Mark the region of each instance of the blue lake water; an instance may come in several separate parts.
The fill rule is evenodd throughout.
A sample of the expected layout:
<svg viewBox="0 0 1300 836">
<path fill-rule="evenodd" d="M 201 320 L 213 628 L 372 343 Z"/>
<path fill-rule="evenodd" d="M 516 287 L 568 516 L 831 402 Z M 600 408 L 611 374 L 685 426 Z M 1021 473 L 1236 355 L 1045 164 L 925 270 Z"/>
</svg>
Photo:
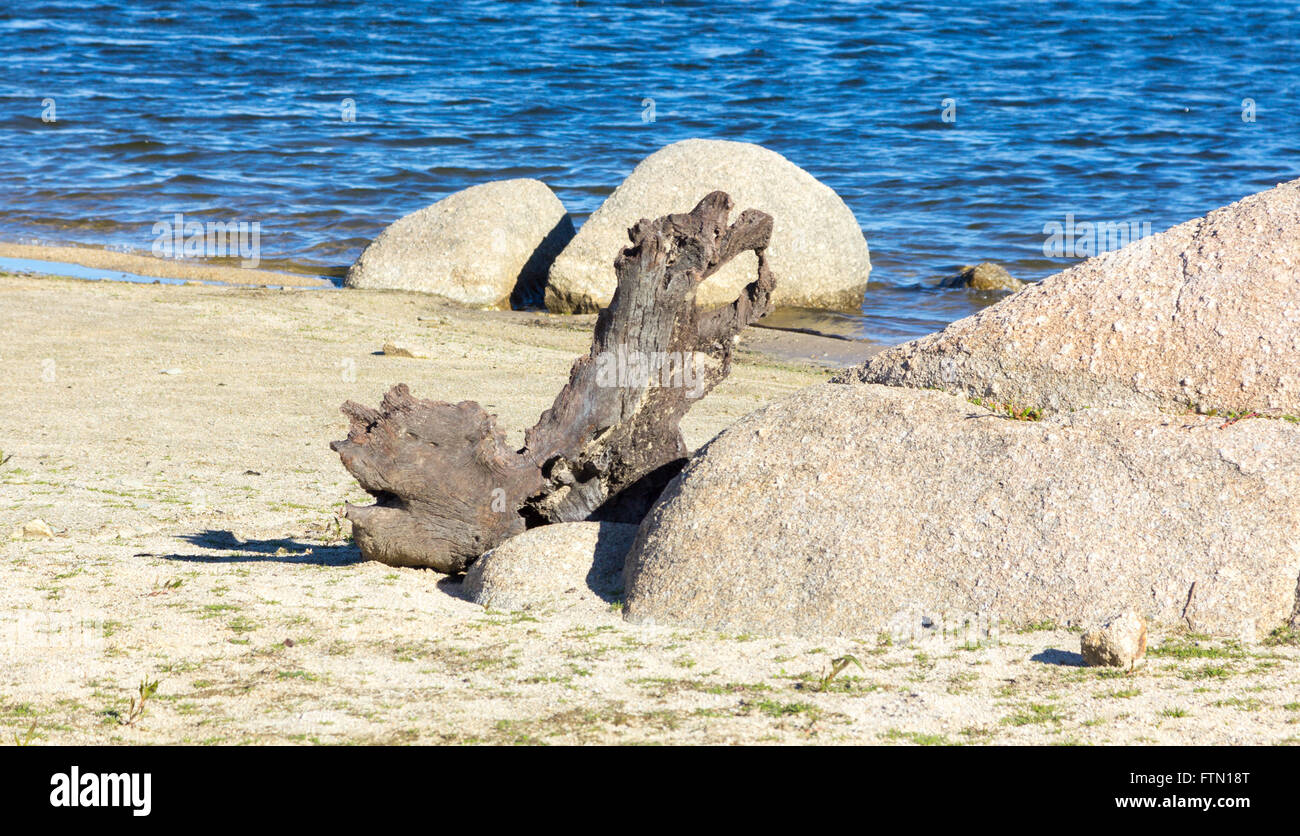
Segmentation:
<svg viewBox="0 0 1300 836">
<path fill-rule="evenodd" d="M 86 244 L 149 252 L 153 225 L 178 213 L 199 221 L 260 221 L 263 267 L 339 275 L 382 226 L 455 190 L 491 179 L 532 176 L 547 181 L 580 223 L 646 154 L 690 136 L 751 141 L 775 149 L 834 188 L 854 211 L 870 242 L 874 271 L 861 315 L 827 326 L 889 343 L 926 333 L 991 301 L 980 294 L 932 287 L 964 262 L 998 261 L 1022 278 L 1041 278 L 1079 259 L 1043 256 L 1046 223 L 1076 220 L 1149 224 L 1155 232 L 1300 174 L 1300 17 L 1293 2 L 928 3 L 706 2 L 500 2 L 323 4 L 305 1 L 123 2 L 5 3 L 0 20 L 0 241 Z"/>
</svg>

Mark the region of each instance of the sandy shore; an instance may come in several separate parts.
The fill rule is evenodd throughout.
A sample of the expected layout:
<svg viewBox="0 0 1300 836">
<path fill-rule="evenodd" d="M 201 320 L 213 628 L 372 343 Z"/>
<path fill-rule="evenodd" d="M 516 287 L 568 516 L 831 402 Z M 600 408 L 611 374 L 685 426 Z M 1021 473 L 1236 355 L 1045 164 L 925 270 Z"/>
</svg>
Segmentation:
<svg viewBox="0 0 1300 836">
<path fill-rule="evenodd" d="M 570 361 L 587 348 L 591 318 L 458 310 L 405 293 L 273 291 L 238 287 L 140 285 L 0 275 L 0 354 L 5 372 L 0 420 L 0 652 L 0 727 L 35 743 L 527 742 L 1170 743 L 1300 743 L 1300 647 L 1245 646 L 1180 635 L 1156 635 L 1153 656 L 1134 673 L 1078 668 L 1078 634 L 1050 627 L 961 646 L 937 638 L 907 647 L 881 645 L 876 637 L 823 639 L 759 638 L 627 625 L 609 605 L 524 613 L 489 612 L 460 598 L 458 580 L 364 562 L 336 526 L 334 512 L 344 501 L 365 499 L 326 445 L 346 431 L 337 405 L 349 398 L 372 404 L 399 380 L 424 397 L 479 400 L 519 439 L 565 380 Z M 785 333 L 750 329 L 732 376 L 686 418 L 683 431 L 694 447 L 761 404 L 828 377 L 830 369 L 787 358 L 863 348 L 801 343 Z M 9 531 L 37 517 L 50 524 L 53 538 L 10 539 Z M 131 700 L 145 679 L 159 683 L 142 716 L 132 719 Z M 832 659 L 846 654 L 862 663 L 823 684 Z M 402 359 L 376 353 L 389 340 L 428 358 Z"/>
</svg>

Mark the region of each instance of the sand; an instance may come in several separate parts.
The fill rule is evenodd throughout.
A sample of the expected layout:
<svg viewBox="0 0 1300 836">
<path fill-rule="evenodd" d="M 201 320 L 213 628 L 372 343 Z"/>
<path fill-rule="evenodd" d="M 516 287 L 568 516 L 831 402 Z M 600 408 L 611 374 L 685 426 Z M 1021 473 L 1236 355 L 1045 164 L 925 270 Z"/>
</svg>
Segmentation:
<svg viewBox="0 0 1300 836">
<path fill-rule="evenodd" d="M 4 369 L 0 423 L 0 573 L 0 728 L 31 744 L 188 743 L 1229 743 L 1300 743 L 1300 649 L 1292 644 L 1246 646 L 1180 634 L 1154 634 L 1151 656 L 1133 672 L 1080 668 L 1079 634 L 1053 627 L 962 642 L 936 635 L 902 647 L 877 638 L 767 638 L 627 625 L 610 604 L 513 613 L 488 611 L 461 598 L 458 579 L 364 562 L 335 520 L 341 503 L 366 499 L 326 445 L 346 432 L 338 404 L 349 398 L 374 405 L 389 385 L 404 380 L 418 396 L 483 402 L 518 441 L 565 380 L 569 363 L 587 347 L 592 318 L 458 310 L 416 294 L 123 284 L 0 275 L 0 363 Z M 773 398 L 830 377 L 834 353 L 867 349 L 751 328 L 732 374 L 682 425 L 692 447 Z M 39 517 L 55 536 L 11 539 L 11 530 Z M 404 359 L 376 353 L 389 341 L 428 358 Z M 144 681 L 158 683 L 139 714 L 131 706 Z M 858 661 L 826 683 L 832 660 L 847 654 Z M 790 360 L 826 353 L 828 366 Z"/>
</svg>

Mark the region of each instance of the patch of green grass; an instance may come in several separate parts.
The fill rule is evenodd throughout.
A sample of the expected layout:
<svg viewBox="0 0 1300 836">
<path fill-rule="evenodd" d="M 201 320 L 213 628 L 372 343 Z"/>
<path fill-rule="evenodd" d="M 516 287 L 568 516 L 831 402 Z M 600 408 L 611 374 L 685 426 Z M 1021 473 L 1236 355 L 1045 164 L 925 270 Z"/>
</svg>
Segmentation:
<svg viewBox="0 0 1300 836">
<path fill-rule="evenodd" d="M 1190 680 L 1209 679 L 1225 679 L 1233 676 L 1233 671 L 1229 666 L 1208 665 L 1197 669 L 1185 671 L 1182 675 L 1184 679 Z"/>
<path fill-rule="evenodd" d="M 1130 670 L 1119 668 L 1103 667 L 1095 668 L 1095 678 L 1104 680 L 1113 679 L 1122 679 L 1130 677 L 1132 673 Z"/>
<path fill-rule="evenodd" d="M 897 742 L 909 742 L 919 746 L 949 746 L 955 745 L 942 734 L 934 734 L 903 731 L 895 728 L 891 728 L 880 735 L 884 739 Z"/>
<path fill-rule="evenodd" d="M 1051 619 L 1047 619 L 1029 624 L 1017 631 L 1024 634 L 1047 631 L 1054 631 L 1059 629 L 1055 621 Z"/>
<path fill-rule="evenodd" d="M 292 670 L 278 671 L 277 678 L 281 680 L 287 680 L 296 679 L 311 682 L 319 681 L 319 676 L 304 670 L 298 669 Z"/>
<path fill-rule="evenodd" d="M 1004 415 L 1014 420 L 1025 421 L 1039 421 L 1042 417 L 1042 409 L 1035 407 L 1024 407 L 1007 403 L 992 401 L 987 401 L 981 398 L 968 398 L 969 402 L 995 413 Z"/>
<path fill-rule="evenodd" d="M 1226 642 L 1221 646 L 1206 644 L 1191 635 L 1185 637 L 1168 639 L 1158 647 L 1149 649 L 1148 655 L 1154 657 L 1181 659 L 1231 659 L 1245 657 L 1245 653 L 1236 642 Z"/>
<path fill-rule="evenodd" d="M 762 700 L 754 705 L 766 716 L 777 718 L 801 715 L 807 716 L 811 719 L 816 719 L 820 713 L 818 708 L 810 703 L 800 702 L 786 703 L 774 700 Z"/>
<path fill-rule="evenodd" d="M 237 634 L 242 634 L 258 630 L 258 625 L 250 619 L 241 615 L 231 619 L 227 624 L 228 628 Z"/>
<path fill-rule="evenodd" d="M 1060 723 L 1065 717 L 1057 706 L 1038 703 L 1029 703 L 1022 710 L 1002 719 L 1003 723 L 1015 726 L 1021 726 L 1050 723 Z"/>
<path fill-rule="evenodd" d="M 986 727 L 972 726 L 961 729 L 959 733 L 964 737 L 973 740 L 986 740 L 992 738 L 995 734 L 994 730 Z"/>
<path fill-rule="evenodd" d="M 1252 712 L 1258 711 L 1263 707 L 1263 703 L 1259 700 L 1255 698 L 1251 698 L 1243 699 L 1239 697 L 1233 697 L 1231 698 L 1217 701 L 1211 704 L 1214 707 L 1231 707 L 1241 711 Z"/>
<path fill-rule="evenodd" d="M 36 735 L 37 723 L 33 721 L 25 734 L 20 737 L 17 733 L 13 733 L 14 746 L 23 747 L 29 746 Z"/>
<path fill-rule="evenodd" d="M 5 704 L 0 710 L 6 717 L 34 717 L 36 713 L 30 703 L 14 703 L 12 704 Z"/>
<path fill-rule="evenodd" d="M 1280 626 L 1272 631 L 1264 641 L 1265 646 L 1281 646 L 1283 645 L 1300 647 L 1300 630 L 1286 626 Z"/>
<path fill-rule="evenodd" d="M 855 666 L 861 671 L 866 672 L 859 660 L 853 655 L 846 654 L 846 655 L 833 659 L 829 670 L 827 674 L 818 681 L 818 690 L 824 691 L 831 686 L 835 679 L 851 664 Z"/>
<path fill-rule="evenodd" d="M 1171 707 L 1163 709 L 1159 712 L 1160 716 L 1168 718 L 1184 718 L 1189 716 L 1189 712 L 1185 709 L 1181 707 Z"/>
<path fill-rule="evenodd" d="M 1129 699 L 1141 695 L 1141 689 L 1130 688 L 1106 693 L 1097 694 L 1093 697 L 1100 699 Z"/>
</svg>

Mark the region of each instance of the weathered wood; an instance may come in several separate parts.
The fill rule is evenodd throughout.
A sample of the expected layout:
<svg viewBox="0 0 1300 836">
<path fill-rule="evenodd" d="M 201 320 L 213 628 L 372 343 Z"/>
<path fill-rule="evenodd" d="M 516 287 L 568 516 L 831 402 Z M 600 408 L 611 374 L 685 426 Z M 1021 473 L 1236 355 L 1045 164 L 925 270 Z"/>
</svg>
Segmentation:
<svg viewBox="0 0 1300 836">
<path fill-rule="evenodd" d="M 363 556 L 393 565 L 425 566 L 449 573 L 461 572 L 485 551 L 530 526 L 577 520 L 639 522 L 686 459 L 687 451 L 678 426 L 682 415 L 730 373 L 733 343 L 742 329 L 769 311 L 775 282 L 764 254 L 773 228 L 770 215 L 747 209 L 728 227 L 732 200 L 723 192 L 711 192 L 689 213 L 639 221 L 629 232 L 631 243 L 614 261 L 618 285 L 610 305 L 598 315 L 591 350 L 572 365 L 569 381 L 526 435 L 523 450 L 509 450 L 492 417 L 474 402 L 452 404 L 415 399 L 403 383 L 392 388 L 378 411 L 348 401 L 342 409 L 352 422 L 348 438 L 331 444 L 348 470 L 377 501 L 372 506 L 345 506 Z M 694 304 L 697 286 L 731 259 L 748 250 L 757 254 L 758 274 L 732 305 L 704 312 Z"/>
</svg>

